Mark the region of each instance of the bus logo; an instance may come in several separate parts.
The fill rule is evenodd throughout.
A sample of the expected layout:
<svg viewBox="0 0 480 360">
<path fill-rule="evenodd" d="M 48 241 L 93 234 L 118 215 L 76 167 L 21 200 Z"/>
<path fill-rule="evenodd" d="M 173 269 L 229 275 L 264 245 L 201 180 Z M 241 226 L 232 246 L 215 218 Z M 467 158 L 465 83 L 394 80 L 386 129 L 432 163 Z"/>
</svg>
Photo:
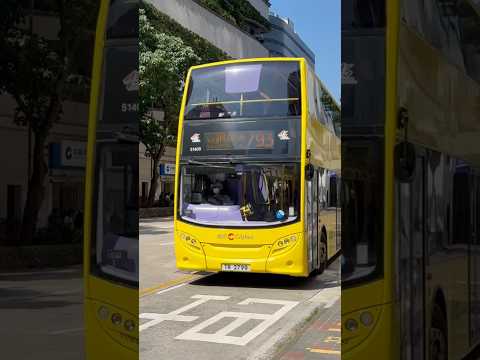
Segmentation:
<svg viewBox="0 0 480 360">
<path fill-rule="evenodd" d="M 282 141 L 286 141 L 290 140 L 289 134 L 288 130 L 283 130 L 277 135 L 280 140 Z"/>
<path fill-rule="evenodd" d="M 200 135 L 199 133 L 194 133 L 191 137 L 190 139 L 192 143 L 199 143 L 201 142 Z"/>
<path fill-rule="evenodd" d="M 134 70 L 128 74 L 122 81 L 125 86 L 127 91 L 138 91 L 139 89 L 139 74 L 138 70 Z"/>
<path fill-rule="evenodd" d="M 240 234 L 230 233 L 226 234 L 225 233 L 221 234 L 218 234 L 217 237 L 218 239 L 222 239 L 223 240 L 227 239 L 231 241 L 236 240 L 252 240 L 253 238 L 253 236 L 248 234 Z"/>
<path fill-rule="evenodd" d="M 350 85 L 354 85 L 358 83 L 358 82 L 355 77 L 354 70 L 354 66 L 355 64 L 346 63 L 342 63 L 341 70 L 341 83 L 343 84 Z"/>
</svg>

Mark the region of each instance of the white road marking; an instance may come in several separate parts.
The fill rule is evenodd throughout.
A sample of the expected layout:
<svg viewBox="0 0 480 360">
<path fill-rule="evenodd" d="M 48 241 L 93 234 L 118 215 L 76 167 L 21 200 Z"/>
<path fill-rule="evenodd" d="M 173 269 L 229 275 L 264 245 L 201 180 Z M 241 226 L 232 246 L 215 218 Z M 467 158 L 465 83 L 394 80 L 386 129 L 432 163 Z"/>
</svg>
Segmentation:
<svg viewBox="0 0 480 360">
<path fill-rule="evenodd" d="M 297 305 L 300 302 L 253 298 L 249 298 L 237 304 L 242 305 L 248 305 L 254 303 L 281 305 L 282 307 L 273 314 L 264 314 L 241 312 L 221 312 L 179 335 L 174 339 L 211 342 L 225 344 L 229 344 L 243 346 L 247 344 L 252 340 L 262 334 L 265 330 L 271 326 Z M 228 334 L 235 330 L 250 320 L 263 320 L 259 324 L 242 336 L 229 336 Z M 236 318 L 235 320 L 223 328 L 214 333 L 203 333 L 200 331 L 224 318 Z"/>
<path fill-rule="evenodd" d="M 159 246 L 165 246 L 172 245 L 175 243 L 173 242 L 166 242 L 164 243 L 160 243 Z"/>
<path fill-rule="evenodd" d="M 144 313 L 140 314 L 139 318 L 147 319 L 151 320 L 139 326 L 139 331 L 142 331 L 159 324 L 165 321 L 169 321 L 190 322 L 198 319 L 198 316 L 185 316 L 180 314 L 187 311 L 211 300 L 220 300 L 218 301 L 226 300 L 230 298 L 229 296 L 222 296 L 200 295 L 195 295 L 190 298 L 197 299 L 198 300 L 169 313 L 165 314 L 153 313 Z"/>
<path fill-rule="evenodd" d="M 82 327 L 80 328 L 76 328 L 64 329 L 53 331 L 49 331 L 48 334 L 51 335 L 57 335 L 69 333 L 73 332 L 77 332 L 84 331 L 84 328 Z"/>
</svg>

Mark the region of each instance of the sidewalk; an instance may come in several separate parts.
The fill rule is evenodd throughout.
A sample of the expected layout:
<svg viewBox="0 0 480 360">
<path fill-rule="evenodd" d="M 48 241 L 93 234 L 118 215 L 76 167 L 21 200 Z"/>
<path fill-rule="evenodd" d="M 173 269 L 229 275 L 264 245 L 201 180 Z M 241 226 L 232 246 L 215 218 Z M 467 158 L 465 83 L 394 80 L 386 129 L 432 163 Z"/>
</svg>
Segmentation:
<svg viewBox="0 0 480 360">
<path fill-rule="evenodd" d="M 341 359 L 341 330 L 340 307 L 340 301 L 337 301 L 334 305 L 329 308 L 323 308 L 317 316 L 317 318 L 310 324 L 301 337 L 287 347 L 283 354 L 278 358 L 281 360 L 316 360 Z"/>
</svg>

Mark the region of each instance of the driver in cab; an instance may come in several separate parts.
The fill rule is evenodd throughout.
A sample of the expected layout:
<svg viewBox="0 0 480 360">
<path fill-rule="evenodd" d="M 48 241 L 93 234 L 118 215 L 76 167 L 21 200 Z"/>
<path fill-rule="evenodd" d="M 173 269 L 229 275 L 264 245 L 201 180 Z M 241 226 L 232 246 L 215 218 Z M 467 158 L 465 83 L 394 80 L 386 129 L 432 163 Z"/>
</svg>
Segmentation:
<svg viewBox="0 0 480 360">
<path fill-rule="evenodd" d="M 233 203 L 229 196 L 221 193 L 223 189 L 223 185 L 221 182 L 217 181 L 211 185 L 211 188 L 213 195 L 209 196 L 207 201 L 211 204 L 216 205 L 233 205 Z"/>
</svg>

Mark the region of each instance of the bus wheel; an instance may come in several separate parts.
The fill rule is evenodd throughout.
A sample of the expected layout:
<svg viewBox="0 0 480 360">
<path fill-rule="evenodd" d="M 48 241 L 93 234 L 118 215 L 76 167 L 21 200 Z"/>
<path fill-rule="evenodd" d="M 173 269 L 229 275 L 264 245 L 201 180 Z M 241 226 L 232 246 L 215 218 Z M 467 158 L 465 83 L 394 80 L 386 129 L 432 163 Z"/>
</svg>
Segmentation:
<svg viewBox="0 0 480 360">
<path fill-rule="evenodd" d="M 446 319 L 441 307 L 436 303 L 433 309 L 432 322 L 430 333 L 430 360 L 448 360 L 448 351 L 447 324 Z"/>
<path fill-rule="evenodd" d="M 318 250 L 319 265 L 318 269 L 317 274 L 322 274 L 326 268 L 327 266 L 327 239 L 325 234 L 322 230 L 321 238 L 319 243 Z"/>
</svg>

